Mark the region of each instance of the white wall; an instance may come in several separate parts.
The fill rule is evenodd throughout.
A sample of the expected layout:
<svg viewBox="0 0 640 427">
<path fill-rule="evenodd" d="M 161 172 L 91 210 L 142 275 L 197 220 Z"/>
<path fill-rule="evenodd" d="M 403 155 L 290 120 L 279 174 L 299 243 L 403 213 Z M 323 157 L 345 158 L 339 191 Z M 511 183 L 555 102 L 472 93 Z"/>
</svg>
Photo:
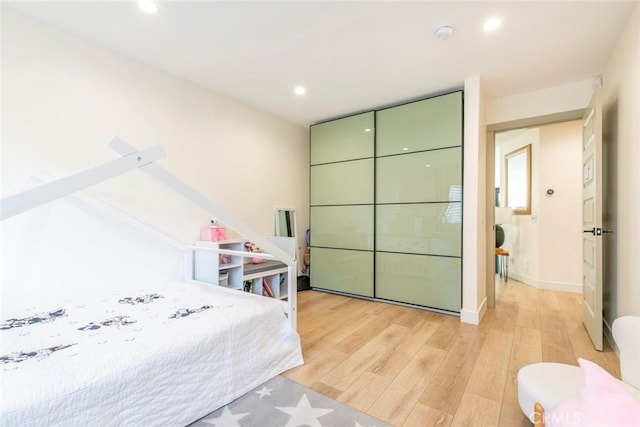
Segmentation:
<svg viewBox="0 0 640 427">
<path fill-rule="evenodd" d="M 2 12 L 2 194 L 24 187 L 27 176 L 34 172 L 56 175 L 92 166 L 116 157 L 105 145 L 116 134 L 140 149 L 161 145 L 168 154 L 162 165 L 264 235 L 274 235 L 274 206 L 296 207 L 299 233 L 301 237 L 308 226 L 308 133 L 306 129 L 193 84 L 3 8 Z M 161 191 L 148 188 L 141 178 L 133 178 L 133 183 L 113 183 L 94 190 L 94 194 L 185 241 L 195 239 L 199 227 L 207 222 L 207 217 L 176 204 L 165 206 L 160 201 Z"/>
<path fill-rule="evenodd" d="M 534 91 L 491 100 L 487 104 L 487 124 L 503 123 L 524 118 L 536 117 L 581 109 L 585 108 L 591 98 L 593 83 L 593 79 L 586 79 L 580 81 L 556 86 Z"/>
<path fill-rule="evenodd" d="M 540 127 L 540 150 L 538 168 L 538 195 L 539 258 L 538 285 L 543 288 L 578 292 L 582 293 L 582 188 L 581 184 L 582 172 L 582 124 L 580 120 L 547 125 Z M 555 193 L 551 196 L 546 195 L 546 189 L 553 189 Z"/>
<path fill-rule="evenodd" d="M 485 214 L 487 194 L 486 190 L 487 184 L 484 166 L 486 162 L 486 131 L 484 106 L 485 102 L 481 79 L 477 76 L 465 79 L 464 120 L 464 152 L 463 205 L 463 296 L 461 315 L 461 321 L 467 323 L 478 324 L 482 318 L 487 306 L 485 264 L 486 266 L 486 218 Z"/>
<path fill-rule="evenodd" d="M 111 137 L 117 135 L 140 149 L 161 145 L 168 155 L 160 164 L 263 235 L 274 235 L 274 206 L 284 206 L 297 208 L 299 244 L 304 245 L 304 231 L 308 226 L 308 130 L 211 91 L 20 15 L 2 7 L 1 26 L 1 178 L 3 195 L 25 188 L 30 175 L 56 176 L 91 167 L 119 157 L 105 147 Z M 2 222 L 0 237 L 2 310 L 10 309 L 20 294 L 46 301 L 54 296 L 90 292 L 97 287 L 119 288 L 181 278 L 182 255 L 172 248 L 121 228 L 81 208 L 61 202 Z M 196 240 L 200 226 L 209 223 L 208 215 L 142 174 L 136 171 L 91 188 L 90 195 L 129 214 L 185 243 Z"/>
<path fill-rule="evenodd" d="M 605 240 L 605 262 L 609 264 L 604 280 L 605 303 L 605 319 L 610 325 L 616 317 L 624 315 L 640 315 L 640 264 L 637 259 L 640 252 L 640 192 L 638 188 L 640 178 L 640 5 L 636 5 L 614 50 L 603 73 L 604 139 L 609 157 L 608 164 L 607 204 L 605 208 L 608 212 L 605 218 L 605 228 L 611 227 L 615 233 Z"/>
</svg>

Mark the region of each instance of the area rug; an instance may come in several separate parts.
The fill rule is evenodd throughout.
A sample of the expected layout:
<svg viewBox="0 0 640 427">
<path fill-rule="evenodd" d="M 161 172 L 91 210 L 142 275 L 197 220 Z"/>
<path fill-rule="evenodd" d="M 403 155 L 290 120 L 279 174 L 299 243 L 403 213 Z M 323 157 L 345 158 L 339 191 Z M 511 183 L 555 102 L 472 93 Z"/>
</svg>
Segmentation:
<svg viewBox="0 0 640 427">
<path fill-rule="evenodd" d="M 303 426 L 316 427 L 390 427 L 386 423 L 356 410 L 281 376 L 277 376 L 229 404 L 213 412 L 193 423 L 188 427 L 203 427 L 207 426 L 230 427 L 299 427 Z"/>
</svg>

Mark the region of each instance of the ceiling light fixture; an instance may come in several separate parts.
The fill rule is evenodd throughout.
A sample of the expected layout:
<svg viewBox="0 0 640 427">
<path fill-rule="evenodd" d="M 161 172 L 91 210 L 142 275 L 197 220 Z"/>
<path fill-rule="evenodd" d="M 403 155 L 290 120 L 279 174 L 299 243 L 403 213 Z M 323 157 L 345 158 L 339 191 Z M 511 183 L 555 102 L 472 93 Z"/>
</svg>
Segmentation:
<svg viewBox="0 0 640 427">
<path fill-rule="evenodd" d="M 138 0 L 138 5 L 141 10 L 146 13 L 151 14 L 155 14 L 158 12 L 158 8 L 156 4 L 153 0 Z"/>
<path fill-rule="evenodd" d="M 437 39 L 441 40 L 445 40 L 449 38 L 453 33 L 453 27 L 449 25 L 445 25 L 440 27 L 436 30 L 434 34 Z"/>
<path fill-rule="evenodd" d="M 302 86 L 296 86 L 294 89 L 294 93 L 299 96 L 303 95 L 306 93 L 306 89 Z"/>
<path fill-rule="evenodd" d="M 493 17 L 484 22 L 483 28 L 485 32 L 489 32 L 497 30 L 501 25 L 501 19 L 498 17 Z"/>
</svg>

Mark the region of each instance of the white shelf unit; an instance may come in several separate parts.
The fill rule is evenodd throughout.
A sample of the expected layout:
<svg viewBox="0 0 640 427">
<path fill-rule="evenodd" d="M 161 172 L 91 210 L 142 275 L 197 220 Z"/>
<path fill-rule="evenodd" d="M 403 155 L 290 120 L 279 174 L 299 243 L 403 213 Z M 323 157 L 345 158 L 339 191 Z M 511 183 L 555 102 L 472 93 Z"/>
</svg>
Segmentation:
<svg viewBox="0 0 640 427">
<path fill-rule="evenodd" d="M 288 270 L 287 265 L 279 261 L 269 260 L 256 264 L 244 261 L 248 259 L 238 255 L 233 255 L 215 252 L 215 250 L 226 250 L 243 252 L 245 240 L 227 240 L 218 242 L 208 241 L 196 241 L 193 247 L 200 247 L 207 250 L 194 250 L 193 278 L 198 281 L 224 286 L 233 289 L 244 290 L 244 282 L 252 282 L 251 292 L 258 295 L 263 295 L 263 280 L 267 282 L 274 295 L 273 297 L 280 300 L 287 300 L 288 296 L 287 284 Z M 226 281 L 222 278 L 226 272 Z"/>
<path fill-rule="evenodd" d="M 206 250 L 200 251 L 194 250 L 194 279 L 200 281 L 213 284 L 222 285 L 220 278 L 222 273 L 228 273 L 224 286 L 235 289 L 242 289 L 243 283 L 243 258 L 239 255 L 232 255 L 222 254 Z M 193 246 L 207 249 L 239 251 L 243 250 L 244 240 L 227 240 L 218 242 L 208 241 L 196 241 Z"/>
<path fill-rule="evenodd" d="M 253 282 L 251 293 L 263 295 L 263 280 L 267 282 L 274 295 L 273 297 L 277 299 L 284 300 L 288 299 L 287 284 L 287 279 L 288 269 L 286 264 L 276 261 L 265 261 L 267 262 L 256 264 L 248 263 L 244 264 L 243 284 L 246 282 Z"/>
</svg>

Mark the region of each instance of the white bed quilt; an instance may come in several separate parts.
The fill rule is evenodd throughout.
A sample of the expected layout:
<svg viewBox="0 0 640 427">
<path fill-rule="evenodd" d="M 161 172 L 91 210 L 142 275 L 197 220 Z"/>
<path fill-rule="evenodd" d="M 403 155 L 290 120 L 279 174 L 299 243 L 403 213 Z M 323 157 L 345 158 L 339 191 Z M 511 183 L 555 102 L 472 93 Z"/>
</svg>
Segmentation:
<svg viewBox="0 0 640 427">
<path fill-rule="evenodd" d="M 188 283 L 169 283 L 159 287 L 147 287 L 129 291 L 112 292 L 105 295 L 64 299 L 58 302 L 19 307 L 7 317 L 0 318 L 0 425 L 12 426 L 25 425 L 149 425 L 178 426 L 185 425 L 226 404 L 283 371 L 302 364 L 299 336 L 290 326 L 279 303 L 275 300 L 217 287 Z"/>
</svg>

